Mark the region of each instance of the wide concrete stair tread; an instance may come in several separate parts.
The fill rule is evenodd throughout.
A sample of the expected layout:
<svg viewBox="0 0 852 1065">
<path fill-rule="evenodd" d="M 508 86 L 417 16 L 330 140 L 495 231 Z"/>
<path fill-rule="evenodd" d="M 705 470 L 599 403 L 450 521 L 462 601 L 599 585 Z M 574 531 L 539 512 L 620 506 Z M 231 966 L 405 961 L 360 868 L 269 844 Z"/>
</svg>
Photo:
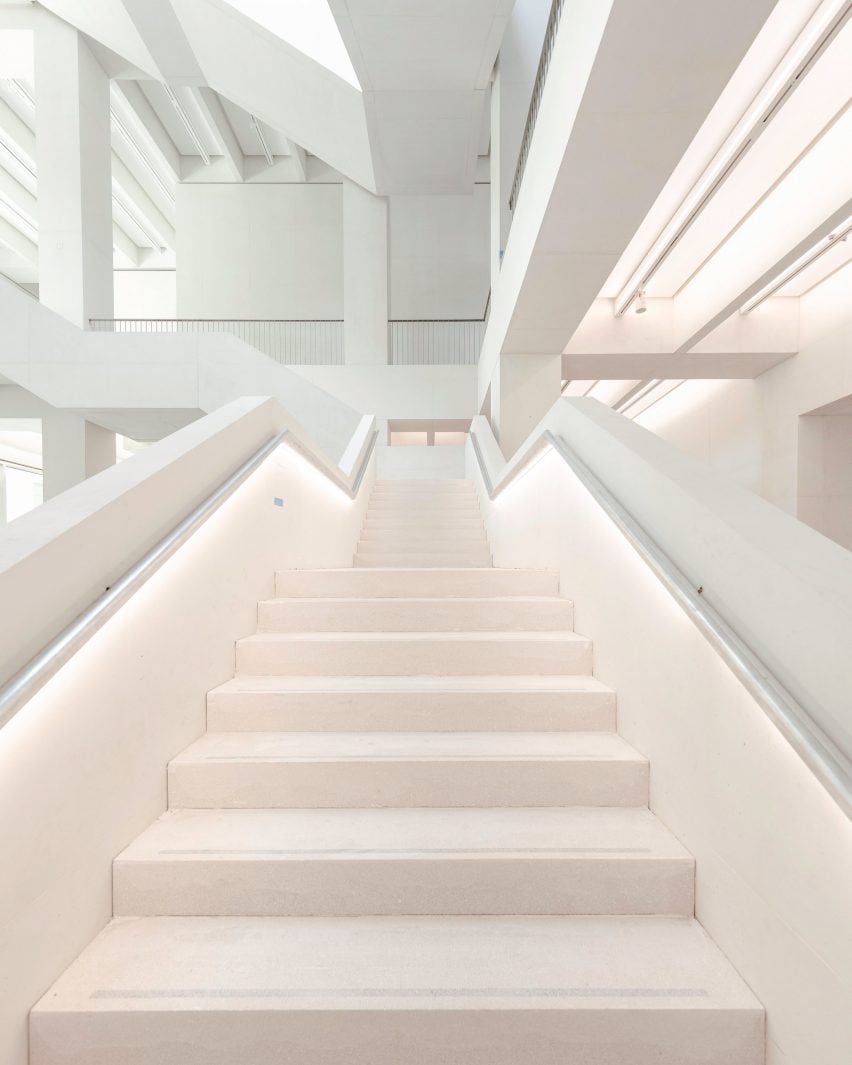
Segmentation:
<svg viewBox="0 0 852 1065">
<path fill-rule="evenodd" d="M 573 605 L 569 600 L 556 597 L 517 596 L 513 597 L 409 597 L 314 597 L 308 598 L 284 597 L 263 601 L 258 605 L 258 628 L 260 632 L 305 631 L 425 631 L 445 630 L 449 631 L 519 629 L 527 631 L 542 631 L 573 628 Z"/>
<path fill-rule="evenodd" d="M 279 571 L 276 576 L 276 595 L 296 597 L 366 595 L 402 597 L 417 596 L 458 596 L 557 595 L 559 588 L 559 576 L 557 572 L 543 570 L 497 569 L 489 566 L 460 568 L 452 566 L 424 569 L 410 566 L 389 568 L 375 567 L 368 571 L 354 568 Z"/>
<path fill-rule="evenodd" d="M 580 675 L 480 676 L 238 676 L 208 693 L 208 729 L 222 731 L 570 731 L 613 731 L 615 727 L 616 693 L 593 677 Z"/>
<path fill-rule="evenodd" d="M 652 913 L 693 914 L 693 859 L 646 809 L 577 808 L 531 809 L 180 810 L 166 814 L 119 856 L 113 869 L 116 915 L 323 915 Z"/>
<path fill-rule="evenodd" d="M 570 631 L 544 632 L 515 631 L 451 632 L 350 631 L 346 632 L 266 632 L 247 637 L 237 642 L 236 656 L 237 672 L 255 674 L 324 673 L 328 675 L 379 674 L 486 674 L 499 670 L 508 674 L 589 673 L 592 667 L 592 643 L 588 638 Z"/>
<path fill-rule="evenodd" d="M 438 569 L 450 566 L 479 568 L 490 564 L 490 553 L 484 549 L 468 553 L 450 553 L 430 554 L 410 552 L 388 553 L 365 555 L 358 553 L 354 556 L 354 566 L 360 568 L 407 568 L 414 566 L 424 569 Z"/>
<path fill-rule="evenodd" d="M 648 801 L 648 762 L 614 733 L 480 733 L 442 732 L 264 733 L 243 731 L 235 733 L 208 733 L 169 763 L 169 803 L 172 808 L 299 808 L 573 806 L 646 806 Z"/>
<path fill-rule="evenodd" d="M 763 1013 L 756 999 L 695 921 L 686 917 L 380 917 L 376 918 L 168 917 L 114 919 L 37 1005 L 31 1017 L 31 1065 L 120 1062 L 124 1065 L 271 1064 L 275 1062 L 363 1065 L 404 1060 L 426 1065 L 455 1061 L 471 1065 L 541 1065 L 572 1060 L 590 1065 L 627 1061 L 635 1065 L 758 1065 L 763 1059 Z"/>
<path fill-rule="evenodd" d="M 427 732 L 423 733 L 213 733 L 205 734 L 173 759 L 171 769 L 183 765 L 241 761 L 259 762 L 350 761 L 382 762 L 387 761 L 446 761 L 620 762 L 645 765 L 645 758 L 615 733 L 450 733 Z"/>
</svg>

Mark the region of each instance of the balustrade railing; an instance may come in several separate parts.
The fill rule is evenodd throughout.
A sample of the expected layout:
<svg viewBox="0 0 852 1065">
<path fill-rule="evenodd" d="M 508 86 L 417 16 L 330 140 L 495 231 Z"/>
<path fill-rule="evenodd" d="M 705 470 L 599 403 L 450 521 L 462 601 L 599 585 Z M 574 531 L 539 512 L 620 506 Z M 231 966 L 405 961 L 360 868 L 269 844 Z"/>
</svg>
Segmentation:
<svg viewBox="0 0 852 1065">
<path fill-rule="evenodd" d="M 94 319 L 90 321 L 91 330 L 123 333 L 145 334 L 160 333 L 228 333 L 239 338 L 280 363 L 290 365 L 337 365 L 343 363 L 343 320 L 260 320 L 238 319 Z"/>
<path fill-rule="evenodd" d="M 478 360 L 486 325 L 486 320 L 393 320 L 388 323 L 389 337 L 389 363 L 395 365 L 475 365 Z"/>
<path fill-rule="evenodd" d="M 545 31 L 541 56 L 532 92 L 530 105 L 523 135 L 509 202 L 510 211 L 514 211 L 517 201 L 529 153 L 542 98 L 559 25 L 566 0 L 553 0 L 552 6 Z"/>
</svg>

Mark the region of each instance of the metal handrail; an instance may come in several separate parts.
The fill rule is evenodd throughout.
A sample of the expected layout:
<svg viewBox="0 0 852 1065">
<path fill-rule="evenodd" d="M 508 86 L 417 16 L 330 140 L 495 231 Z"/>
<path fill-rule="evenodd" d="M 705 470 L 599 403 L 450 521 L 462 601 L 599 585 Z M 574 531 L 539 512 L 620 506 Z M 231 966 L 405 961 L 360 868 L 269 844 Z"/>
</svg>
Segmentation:
<svg viewBox="0 0 852 1065">
<path fill-rule="evenodd" d="M 550 448 L 559 455 L 656 575 L 737 678 L 766 713 L 805 763 L 848 816 L 852 818 L 852 761 L 825 732 L 810 713 L 733 628 L 703 596 L 703 590 L 695 585 L 577 454 L 564 439 L 547 430 L 530 445 L 519 463 L 495 483 L 491 480 L 475 431 L 469 434 L 489 499 L 493 500 L 519 475 L 542 450 Z"/>
<path fill-rule="evenodd" d="M 241 465 L 188 515 L 144 555 L 85 610 L 71 622 L 7 682 L 0 689 L 0 729 L 57 673 L 149 578 L 170 558 L 285 440 L 352 498 L 356 496 L 365 475 L 378 435 L 375 431 L 364 454 L 357 474 L 351 485 L 328 468 L 288 430 L 283 430 L 272 437 Z"/>
<path fill-rule="evenodd" d="M 519 152 L 518 160 L 509 201 L 509 210 L 514 212 L 528 157 L 554 47 L 556 36 L 566 0 L 553 0 L 552 6 L 545 31 L 541 55 L 532 92 L 530 105 Z"/>
</svg>

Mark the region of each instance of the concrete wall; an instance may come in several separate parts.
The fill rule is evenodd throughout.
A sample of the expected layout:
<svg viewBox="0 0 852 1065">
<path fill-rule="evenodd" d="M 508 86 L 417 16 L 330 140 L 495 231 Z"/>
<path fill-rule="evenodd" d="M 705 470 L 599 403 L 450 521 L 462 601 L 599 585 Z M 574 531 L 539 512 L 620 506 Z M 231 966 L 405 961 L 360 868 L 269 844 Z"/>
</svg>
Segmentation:
<svg viewBox="0 0 852 1065">
<path fill-rule="evenodd" d="M 489 288 L 489 185 L 475 185 L 471 196 L 395 196 L 390 198 L 390 317 L 394 319 L 477 319 L 483 316 Z"/>
<path fill-rule="evenodd" d="M 177 312 L 179 317 L 300 318 L 343 318 L 344 262 L 343 185 L 339 184 L 219 185 L 185 184 L 178 188 Z M 388 208 L 390 312 L 392 318 L 479 318 L 483 313 L 488 291 L 488 186 L 478 185 L 469 196 L 397 196 L 390 199 Z"/>
<path fill-rule="evenodd" d="M 0 1060 L 5 1065 L 27 1065 L 27 1014 L 33 1004 L 112 916 L 111 859 L 166 809 L 166 762 L 205 730 L 205 691 L 233 676 L 235 639 L 255 631 L 257 599 L 272 596 L 275 568 L 350 563 L 373 475 L 367 475 L 358 501 L 353 502 L 286 446 L 277 451 L 0 733 L 0 837 L 4 862 L 0 886 Z M 241 417 L 218 412 L 74 489 L 0 532 L 0 602 L 16 601 L 27 610 L 5 615 L 4 658 L 19 660 L 24 638 L 55 623 L 57 615 L 83 605 L 74 599 L 89 578 L 108 583 L 119 551 L 125 552 L 128 564 L 202 496 L 260 445 L 276 427 L 275 403 L 244 400 Z M 272 505 L 275 495 L 284 499 L 284 508 Z"/>
<path fill-rule="evenodd" d="M 177 316 L 194 318 L 339 319 L 343 318 L 343 197 L 341 184 L 218 185 L 182 184 L 177 189 Z"/>
<path fill-rule="evenodd" d="M 576 629 L 595 640 L 595 675 L 618 691 L 618 731 L 651 761 L 651 808 L 696 858 L 696 915 L 767 1009 L 767 1065 L 847 1065 L 852 1039 L 852 970 L 848 949 L 852 928 L 846 885 L 852 882 L 852 824 L 560 457 L 551 450 L 491 504 L 482 489 L 471 448 L 468 469 L 478 483 L 496 566 L 544 566 L 560 571 L 562 594 L 574 600 Z M 629 475 L 637 493 L 666 514 L 675 515 L 677 489 L 656 493 L 631 464 L 627 470 L 609 466 L 616 476 Z M 806 616 L 812 640 L 838 648 L 837 633 L 814 612 Z M 783 621 L 802 624 L 804 611 L 790 601 Z M 776 518 L 814 543 L 820 538 L 775 513 Z M 687 546 L 693 551 L 704 548 L 701 525 Z M 744 588 L 750 587 L 753 568 L 741 567 L 739 578 Z M 844 555 L 823 540 L 823 556 Z M 840 706 L 844 702 L 841 672 L 836 668 Z"/>
</svg>

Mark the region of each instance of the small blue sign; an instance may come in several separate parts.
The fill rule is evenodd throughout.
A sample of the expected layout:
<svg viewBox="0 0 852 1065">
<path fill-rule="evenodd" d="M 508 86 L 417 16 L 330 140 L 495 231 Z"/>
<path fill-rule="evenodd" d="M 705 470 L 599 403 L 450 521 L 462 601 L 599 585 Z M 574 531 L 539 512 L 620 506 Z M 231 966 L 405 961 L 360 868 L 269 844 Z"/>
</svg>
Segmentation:
<svg viewBox="0 0 852 1065">
<path fill-rule="evenodd" d="M 277 507 L 284 507 L 284 502 L 283 498 L 279 497 L 274 497 L 274 505 Z"/>
</svg>

